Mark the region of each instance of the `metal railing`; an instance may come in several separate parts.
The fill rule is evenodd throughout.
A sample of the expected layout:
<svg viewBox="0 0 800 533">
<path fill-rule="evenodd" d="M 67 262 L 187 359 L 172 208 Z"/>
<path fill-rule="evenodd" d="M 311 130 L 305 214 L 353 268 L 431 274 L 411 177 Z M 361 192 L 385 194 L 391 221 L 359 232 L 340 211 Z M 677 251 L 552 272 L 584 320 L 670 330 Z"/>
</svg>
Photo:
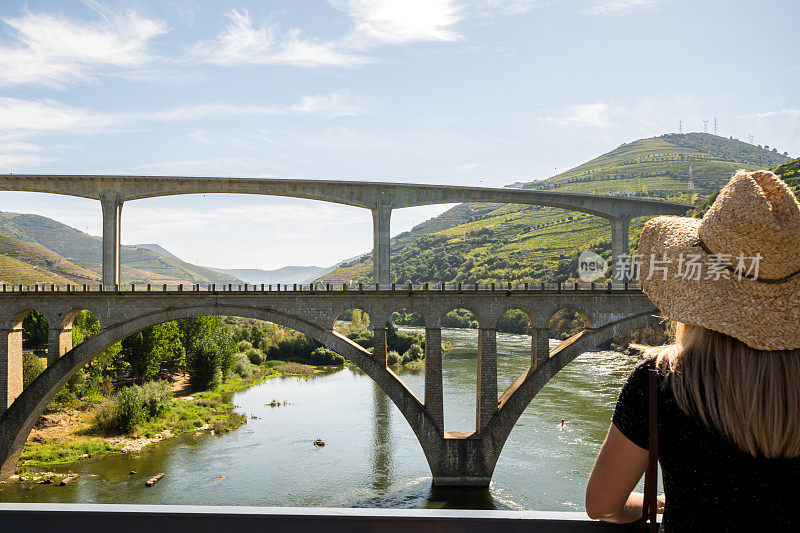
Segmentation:
<svg viewBox="0 0 800 533">
<path fill-rule="evenodd" d="M 373 532 L 382 533 L 413 531 L 419 533 L 454 531 L 461 533 L 551 533 L 613 531 L 622 532 L 640 530 L 636 525 L 614 525 L 591 520 L 583 513 L 571 512 L 446 510 L 438 509 L 292 508 L 202 506 L 62 504 L 0 504 L 0 521 L 4 531 L 71 532 L 113 531 L 117 533 L 139 533 L 146 531 L 175 533 L 224 530 L 305 533 Z"/>
<path fill-rule="evenodd" d="M 637 283 L 531 283 L 517 284 L 505 283 L 473 284 L 461 283 L 453 284 L 435 283 L 413 284 L 316 283 L 310 284 L 130 284 L 106 287 L 101 284 L 0 284 L 0 293 L 38 293 L 42 292 L 55 293 L 106 292 L 119 293 L 165 292 L 263 293 L 288 292 L 296 293 L 333 292 L 475 292 L 609 292 L 641 292 L 641 285 Z"/>
</svg>

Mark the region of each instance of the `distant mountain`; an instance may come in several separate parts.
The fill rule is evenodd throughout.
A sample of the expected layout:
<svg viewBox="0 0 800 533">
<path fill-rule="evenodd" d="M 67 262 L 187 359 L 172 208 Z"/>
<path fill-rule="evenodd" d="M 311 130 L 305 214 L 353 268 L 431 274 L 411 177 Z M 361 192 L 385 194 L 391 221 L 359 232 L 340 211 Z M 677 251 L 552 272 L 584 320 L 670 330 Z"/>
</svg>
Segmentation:
<svg viewBox="0 0 800 533">
<path fill-rule="evenodd" d="M 576 256 L 588 248 L 610 258 L 610 227 L 607 220 L 589 214 L 535 205 L 467 203 L 461 204 L 391 239 L 391 278 L 396 283 L 453 282 L 512 282 L 517 283 L 566 281 L 574 277 Z M 689 204 L 700 202 L 723 186 L 737 169 L 756 170 L 784 164 L 790 159 L 773 149 L 751 145 L 735 139 L 702 133 L 668 135 L 629 142 L 576 167 L 548 179 L 513 184 L 528 189 L 668 200 Z M 324 282 L 372 282 L 372 255 L 368 255 L 346 262 L 319 279 Z M 631 242 L 634 246 L 645 219 L 635 219 L 631 225 Z M 689 190 L 688 183 L 690 164 L 695 192 Z M 784 168 L 787 175 L 795 176 L 796 169 L 790 165 Z"/>
<path fill-rule="evenodd" d="M 159 245 L 151 243 L 152 244 L 139 244 L 133 245 L 133 247 L 146 250 L 149 250 L 158 254 L 162 256 L 181 261 L 181 259 Z"/>
<path fill-rule="evenodd" d="M 23 271 L 22 267 L 9 265 L 9 272 L 17 272 L 16 276 L 24 283 L 42 281 L 43 269 L 62 279 L 81 279 L 92 276 L 94 280 L 100 280 L 102 247 L 101 239 L 87 234 L 57 221 L 38 215 L 0 212 L 0 233 L 14 240 L 0 253 L 7 258 L 19 260 L 20 254 L 25 255 L 25 250 L 34 250 L 22 244 L 34 244 L 52 253 L 52 258 L 34 263 L 40 271 Z M 133 246 L 121 246 L 121 283 L 162 283 L 239 284 L 243 282 L 236 277 L 182 261 L 162 248 L 156 247 L 167 255 L 149 249 Z M 81 267 L 81 271 L 60 271 L 57 266 L 63 263 Z M 6 270 L 0 267 L 0 281 L 6 274 Z"/>
<path fill-rule="evenodd" d="M 230 275 L 240 279 L 247 283 L 256 284 L 300 284 L 312 282 L 321 276 L 333 270 L 336 267 L 296 266 L 287 266 L 274 270 L 252 269 L 227 269 L 208 267 L 207 268 L 221 273 Z"/>
</svg>

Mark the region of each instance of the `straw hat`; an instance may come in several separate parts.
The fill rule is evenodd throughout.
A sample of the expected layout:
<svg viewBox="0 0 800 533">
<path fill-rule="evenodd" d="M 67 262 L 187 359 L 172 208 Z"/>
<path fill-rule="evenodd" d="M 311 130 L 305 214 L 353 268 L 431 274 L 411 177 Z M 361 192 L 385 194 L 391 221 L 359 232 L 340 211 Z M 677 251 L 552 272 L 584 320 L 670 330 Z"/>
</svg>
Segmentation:
<svg viewBox="0 0 800 533">
<path fill-rule="evenodd" d="M 770 171 L 747 172 L 739 170 L 721 191 L 711 207 L 702 219 L 675 217 L 656 217 L 647 223 L 640 238 L 637 258 L 640 280 L 645 292 L 665 316 L 678 321 L 701 326 L 735 337 L 754 349 L 767 350 L 800 349 L 800 204 L 786 184 Z"/>
</svg>

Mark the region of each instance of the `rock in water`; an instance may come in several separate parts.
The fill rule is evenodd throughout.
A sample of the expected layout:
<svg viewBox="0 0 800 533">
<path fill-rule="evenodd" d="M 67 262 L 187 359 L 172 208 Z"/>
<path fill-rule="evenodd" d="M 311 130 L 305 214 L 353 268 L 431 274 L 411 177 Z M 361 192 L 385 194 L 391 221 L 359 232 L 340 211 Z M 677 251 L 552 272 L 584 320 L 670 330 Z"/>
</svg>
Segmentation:
<svg viewBox="0 0 800 533">
<path fill-rule="evenodd" d="M 73 474 L 64 478 L 60 481 L 59 486 L 65 486 L 67 485 L 79 477 L 79 474 Z"/>
<path fill-rule="evenodd" d="M 151 487 L 154 485 L 165 476 L 165 473 L 160 473 L 156 475 L 147 480 L 145 484 L 147 487 Z"/>
</svg>

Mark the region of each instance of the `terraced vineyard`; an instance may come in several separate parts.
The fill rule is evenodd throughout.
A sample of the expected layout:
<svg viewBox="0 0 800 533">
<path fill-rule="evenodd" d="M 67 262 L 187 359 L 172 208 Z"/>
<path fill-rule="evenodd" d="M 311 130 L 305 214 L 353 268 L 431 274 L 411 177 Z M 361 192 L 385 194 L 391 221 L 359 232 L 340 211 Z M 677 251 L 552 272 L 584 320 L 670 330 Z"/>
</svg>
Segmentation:
<svg viewBox="0 0 800 533">
<path fill-rule="evenodd" d="M 397 283 L 450 282 L 482 283 L 499 282 L 546 282 L 574 280 L 578 253 L 589 248 L 610 258 L 610 224 L 603 218 L 549 207 L 487 204 L 461 204 L 391 240 L 392 277 Z M 674 134 L 627 143 L 586 163 L 546 180 L 522 184 L 523 188 L 668 200 L 687 204 L 704 202 L 705 196 L 717 191 L 737 169 L 769 168 L 787 162 L 789 157 L 739 141 L 702 133 Z M 372 258 L 368 255 L 340 267 L 319 279 L 324 282 L 372 282 Z M 631 242 L 635 244 L 645 220 L 637 219 L 631 224 Z M 687 181 L 691 162 L 695 192 L 690 194 Z"/>
</svg>

